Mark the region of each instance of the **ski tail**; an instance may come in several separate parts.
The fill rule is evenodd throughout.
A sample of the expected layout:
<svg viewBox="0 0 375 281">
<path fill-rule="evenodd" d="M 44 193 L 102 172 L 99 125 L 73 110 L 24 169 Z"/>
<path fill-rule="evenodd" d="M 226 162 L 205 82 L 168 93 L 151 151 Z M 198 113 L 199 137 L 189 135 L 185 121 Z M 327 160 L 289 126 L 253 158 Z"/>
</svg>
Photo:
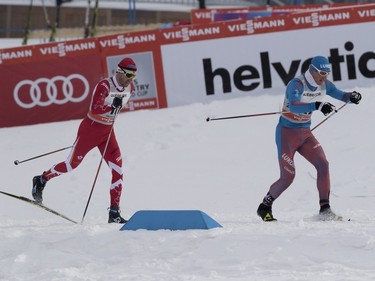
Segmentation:
<svg viewBox="0 0 375 281">
<path fill-rule="evenodd" d="M 35 201 L 25 197 L 12 194 L 7 192 L 1 191 L 0 192 L 0 193 L 16 199 L 23 201 L 38 207 L 53 214 L 71 222 L 75 224 L 79 224 L 77 222 L 56 211 L 42 204 L 40 204 Z"/>
</svg>

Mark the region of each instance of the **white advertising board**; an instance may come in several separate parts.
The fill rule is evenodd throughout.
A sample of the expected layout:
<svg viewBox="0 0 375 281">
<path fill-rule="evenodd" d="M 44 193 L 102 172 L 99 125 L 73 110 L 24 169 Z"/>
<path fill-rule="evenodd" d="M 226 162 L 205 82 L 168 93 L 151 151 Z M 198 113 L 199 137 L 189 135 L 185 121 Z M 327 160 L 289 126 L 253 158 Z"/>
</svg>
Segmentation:
<svg viewBox="0 0 375 281">
<path fill-rule="evenodd" d="M 310 59 L 317 55 L 323 55 L 328 57 L 332 65 L 332 72 L 329 78 L 338 87 L 342 89 L 352 89 L 358 86 L 365 87 L 375 85 L 375 49 L 374 38 L 375 22 L 362 23 L 295 30 L 263 34 L 187 42 L 160 46 L 162 57 L 168 106 L 176 106 L 199 102 L 207 103 L 212 101 L 250 95 L 273 94 L 284 94 L 285 87 L 289 80 L 298 75 L 307 68 Z"/>
</svg>

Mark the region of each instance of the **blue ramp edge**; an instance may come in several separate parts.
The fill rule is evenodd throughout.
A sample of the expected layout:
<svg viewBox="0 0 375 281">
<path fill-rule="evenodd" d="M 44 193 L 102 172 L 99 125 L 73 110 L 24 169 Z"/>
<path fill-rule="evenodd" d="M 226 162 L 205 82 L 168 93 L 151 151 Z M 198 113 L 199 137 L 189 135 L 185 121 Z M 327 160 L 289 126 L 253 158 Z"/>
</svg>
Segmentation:
<svg viewBox="0 0 375 281">
<path fill-rule="evenodd" d="M 124 224 L 120 230 L 137 230 L 141 229 L 148 230 L 178 230 L 201 229 L 209 229 L 213 228 L 222 227 L 221 225 L 205 213 L 201 211 L 197 210 L 142 210 L 135 213 L 126 224 Z"/>
</svg>

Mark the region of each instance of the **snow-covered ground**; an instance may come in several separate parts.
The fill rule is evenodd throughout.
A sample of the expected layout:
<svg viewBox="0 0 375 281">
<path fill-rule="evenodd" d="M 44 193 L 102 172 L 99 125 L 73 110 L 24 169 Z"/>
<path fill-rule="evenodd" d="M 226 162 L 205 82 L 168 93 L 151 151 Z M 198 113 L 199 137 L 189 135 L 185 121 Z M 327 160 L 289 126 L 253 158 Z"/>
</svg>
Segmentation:
<svg viewBox="0 0 375 281">
<path fill-rule="evenodd" d="M 330 163 L 332 189 L 331 204 L 335 211 L 352 221 L 336 222 L 320 222 L 313 219 L 319 209 L 314 168 L 297 154 L 295 159 L 297 170 L 295 182 L 274 204 L 274 214 L 279 220 L 275 223 L 263 223 L 256 214 L 256 209 L 270 186 L 279 176 L 273 133 L 278 120 L 278 115 L 220 121 L 205 122 L 207 117 L 237 115 L 275 111 L 279 111 L 282 96 L 265 95 L 160 110 L 140 111 L 121 114 L 116 121 L 115 128 L 124 158 L 125 182 L 121 205 L 123 215 L 128 219 L 138 210 L 202 210 L 224 227 L 206 230 L 168 231 L 119 231 L 121 225 L 107 224 L 107 209 L 109 202 L 110 173 L 106 165 L 102 165 L 89 207 L 83 224 L 75 225 L 36 207 L 0 194 L 0 281 L 34 280 L 39 281 L 81 280 L 194 281 L 278 281 L 282 280 L 315 281 L 375 281 L 375 172 L 374 154 L 375 132 L 373 121 L 375 100 L 374 89 L 352 88 L 364 94 L 361 105 L 348 105 L 314 131 L 324 148 Z M 31 178 L 67 157 L 68 150 L 14 166 L 14 160 L 22 160 L 70 145 L 74 140 L 80 120 L 0 129 L 0 163 L 2 179 L 1 190 L 31 198 Z M 77 221 L 81 220 L 100 159 L 99 152 L 93 149 L 75 171 L 49 181 L 44 194 L 44 203 Z M 319 111 L 313 115 L 313 126 L 325 118 Z"/>
</svg>

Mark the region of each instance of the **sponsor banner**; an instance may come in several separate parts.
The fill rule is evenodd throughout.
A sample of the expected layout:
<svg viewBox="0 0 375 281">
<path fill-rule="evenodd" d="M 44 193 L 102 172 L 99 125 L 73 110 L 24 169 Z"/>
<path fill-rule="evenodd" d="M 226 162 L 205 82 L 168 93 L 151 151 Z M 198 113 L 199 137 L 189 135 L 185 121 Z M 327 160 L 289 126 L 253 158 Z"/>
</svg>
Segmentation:
<svg viewBox="0 0 375 281">
<path fill-rule="evenodd" d="M 100 58 L 98 54 L 99 49 L 96 40 L 88 39 L 21 47 L 0 50 L 0 75 L 2 82 L 2 98 L 0 104 L 0 127 L 5 127 L 66 120 L 81 118 L 86 114 L 92 91 L 102 72 Z"/>
<path fill-rule="evenodd" d="M 152 109 L 157 108 L 157 106 L 158 100 L 155 98 L 149 98 L 147 99 L 138 99 L 140 100 L 130 99 L 129 102 L 126 104 L 125 109 L 127 111 L 132 111 L 142 109 Z"/>
<path fill-rule="evenodd" d="M 36 50 L 35 52 L 36 47 L 34 46 L 25 46 L 21 47 L 4 49 L 0 49 L 0 70 L 3 66 L 21 63 L 25 63 L 30 62 L 35 60 L 35 57 L 37 54 Z"/>
<path fill-rule="evenodd" d="M 280 16 L 264 17 L 244 20 L 240 20 L 199 25 L 195 25 L 163 30 L 161 31 L 163 44 L 168 44 L 222 38 L 227 37 L 242 36 L 272 32 L 310 28 L 313 28 L 345 24 L 351 24 L 363 22 L 375 21 L 375 4 L 365 4 L 361 5 L 355 5 L 348 8 L 334 8 L 310 12 L 306 12 L 296 13 Z"/>
<path fill-rule="evenodd" d="M 294 26 L 293 29 L 315 27 L 328 26 L 344 24 L 350 24 L 375 21 L 375 4 L 365 4 L 361 5 L 350 6 L 343 8 L 333 8 L 326 10 L 304 13 L 296 13 L 286 16 L 291 19 L 291 24 Z"/>
<path fill-rule="evenodd" d="M 67 41 L 63 42 L 53 43 L 38 45 L 36 47 L 37 50 L 36 59 L 41 60 L 45 60 L 58 59 L 68 57 L 75 57 L 85 55 L 96 55 L 99 51 L 99 47 L 98 42 L 94 39 L 80 39 L 82 40 Z"/>
<path fill-rule="evenodd" d="M 294 30 L 272 33 L 259 34 L 255 36 L 224 37 L 220 39 L 195 41 L 162 46 L 165 80 L 168 102 L 168 106 L 178 106 L 198 102 L 208 103 L 217 100 L 251 95 L 270 94 L 284 94 L 286 84 L 294 77 L 306 70 L 312 57 L 316 55 L 326 55 L 332 64 L 332 72 L 329 78 L 339 87 L 351 89 L 357 86 L 372 86 L 375 82 L 375 51 L 372 36 L 374 28 L 374 22 L 363 23 Z M 179 54 L 189 54 L 187 57 Z"/>
<path fill-rule="evenodd" d="M 140 109 L 159 108 L 167 106 L 164 82 L 163 69 L 160 52 L 160 32 L 155 30 L 151 31 L 138 32 L 101 37 L 99 39 L 100 50 L 106 74 L 113 75 L 117 66 L 117 62 L 126 56 L 130 56 L 134 60 L 137 65 L 137 76 L 134 82 L 135 90 L 130 99 L 136 106 L 125 107 L 124 111 Z"/>
<path fill-rule="evenodd" d="M 154 101 L 151 108 L 158 108 L 158 101 L 156 81 L 155 72 L 153 71 L 154 67 L 153 58 L 152 52 L 146 52 L 142 53 L 126 54 L 125 56 L 130 56 L 134 60 L 137 65 L 137 77 L 133 80 L 134 90 L 129 100 L 129 101 L 135 102 L 139 105 L 144 104 L 145 108 L 137 106 L 125 107 L 125 110 L 144 109 L 149 109 L 151 104 L 152 103 L 147 102 L 143 103 L 143 101 Z M 106 70 L 110 76 L 114 76 L 117 66 L 118 62 L 124 57 L 124 54 L 121 55 L 109 56 L 106 57 L 106 64 L 107 68 Z"/>
<path fill-rule="evenodd" d="M 87 112 L 93 89 L 99 80 L 105 77 L 113 75 L 119 60 L 126 56 L 130 56 L 136 61 L 139 70 L 134 84 L 135 88 L 130 104 L 124 111 L 130 110 L 167 107 L 159 43 L 157 39 L 158 31 L 149 31 L 78 40 L 7 49 L 0 50 L 0 75 L 2 82 L 2 98 L 0 105 L 0 127 L 16 126 L 83 118 Z"/>
<path fill-rule="evenodd" d="M 331 8 L 348 6 L 348 3 L 336 3 L 332 4 L 318 4 L 296 5 L 274 6 L 243 7 L 241 8 L 233 8 L 193 9 L 191 12 L 191 24 L 205 24 L 213 22 L 217 14 L 229 14 L 234 13 L 245 14 L 253 12 L 284 12 L 288 13 L 297 12 L 305 12 Z M 350 5 L 359 5 L 362 3 L 352 3 Z"/>
<path fill-rule="evenodd" d="M 8 65 L 31 62 L 46 60 L 57 59 L 67 57 L 71 57 L 84 55 L 97 54 L 99 51 L 99 46 L 95 39 L 81 39 L 83 40 L 78 40 L 55 43 L 42 44 L 38 45 L 27 46 L 0 50 L 0 65 Z"/>
<path fill-rule="evenodd" d="M 90 100 L 90 96 L 95 84 L 100 77 L 101 69 L 101 63 L 98 55 L 81 55 L 77 56 L 68 56 L 63 59 L 48 59 L 31 61 L 20 64 L 13 63 L 6 66 L 0 66 L 0 76 L 2 80 L 7 82 L 2 83 L 2 97 L 0 103 L 0 127 L 7 127 L 33 124 L 38 123 L 60 121 L 81 118 L 86 114 Z"/>
<path fill-rule="evenodd" d="M 155 31 L 144 31 L 142 32 L 136 32 L 106 36 L 102 36 L 97 38 L 100 49 L 102 56 L 121 53 L 133 53 L 139 51 L 148 51 L 152 48 L 158 47 L 158 33 Z"/>
</svg>

